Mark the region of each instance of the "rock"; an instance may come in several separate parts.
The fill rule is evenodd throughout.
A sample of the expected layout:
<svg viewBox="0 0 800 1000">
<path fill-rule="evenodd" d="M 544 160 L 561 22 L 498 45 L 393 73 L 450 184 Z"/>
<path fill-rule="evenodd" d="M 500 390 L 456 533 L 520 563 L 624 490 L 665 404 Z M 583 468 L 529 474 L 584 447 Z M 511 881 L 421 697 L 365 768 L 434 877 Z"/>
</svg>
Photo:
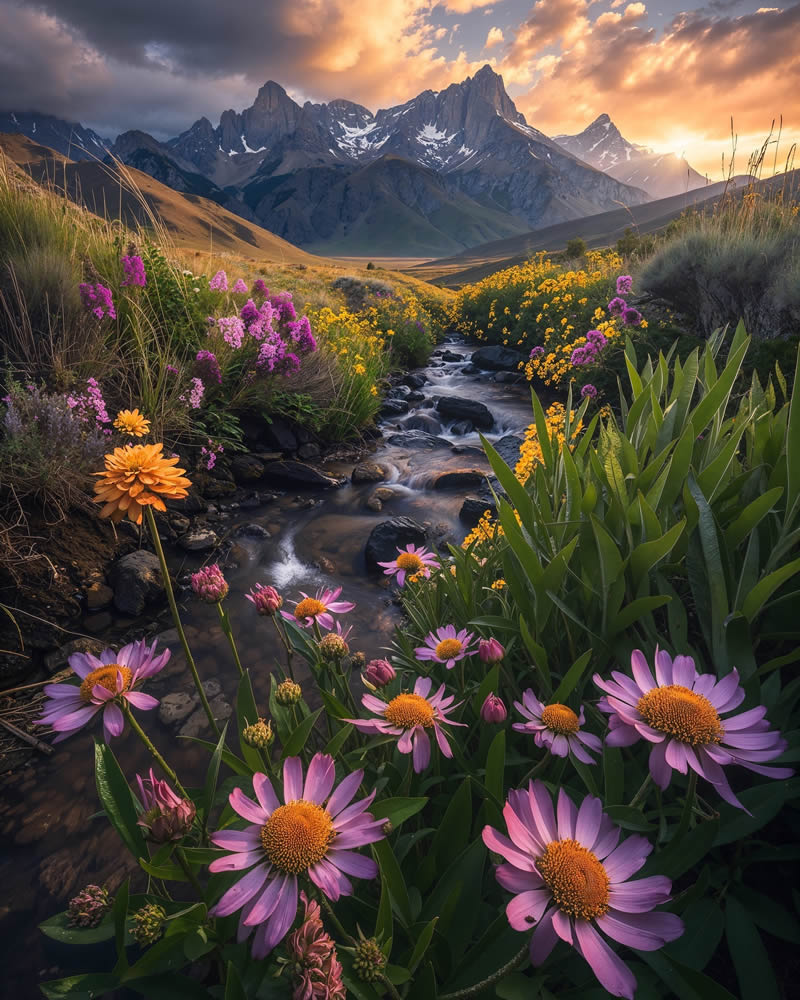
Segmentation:
<svg viewBox="0 0 800 1000">
<path fill-rule="evenodd" d="M 460 519 L 471 526 L 475 526 L 487 510 L 494 514 L 496 510 L 495 504 L 493 498 L 485 499 L 487 498 L 467 497 L 464 501 L 460 510 L 459 515 Z"/>
<path fill-rule="evenodd" d="M 493 345 L 480 348 L 471 355 L 471 363 L 481 369 L 493 371 L 517 371 L 518 364 L 525 359 L 521 353 L 506 347 L 497 345 Z"/>
<path fill-rule="evenodd" d="M 236 537 L 249 537 L 259 539 L 266 539 L 271 537 L 270 532 L 265 527 L 260 524 L 255 522 L 244 524 L 237 527 L 234 533 Z"/>
<path fill-rule="evenodd" d="M 161 595 L 164 589 L 158 559 L 155 554 L 145 550 L 138 550 L 122 557 L 112 564 L 108 577 L 114 592 L 114 606 L 123 613 L 138 616 L 148 602 Z"/>
<path fill-rule="evenodd" d="M 220 682 L 214 678 L 201 683 L 206 697 L 210 700 L 219 696 L 222 692 L 222 687 Z M 195 691 L 192 696 L 195 700 L 199 702 L 199 696 Z"/>
<path fill-rule="evenodd" d="M 108 607 L 113 601 L 113 593 L 112 589 L 103 583 L 95 582 L 88 589 L 86 593 L 86 601 L 87 609 L 91 611 L 96 611 Z"/>
<path fill-rule="evenodd" d="M 178 735 L 182 737 L 197 737 L 211 729 L 205 711 L 201 706 L 192 712 L 178 731 Z M 209 697 L 209 706 L 214 717 L 217 722 L 223 721 L 231 716 L 232 710 L 230 704 L 219 694 L 215 697 Z"/>
<path fill-rule="evenodd" d="M 472 433 L 474 429 L 473 424 L 467 420 L 461 420 L 455 422 L 450 429 L 451 433 L 460 436 Z"/>
<path fill-rule="evenodd" d="M 375 569 L 379 561 L 387 561 L 393 559 L 397 554 L 397 550 L 411 544 L 420 545 L 424 544 L 426 537 L 425 529 L 416 521 L 409 517 L 401 516 L 380 523 L 372 531 L 365 546 L 365 555 L 368 568 Z"/>
<path fill-rule="evenodd" d="M 480 369 L 471 363 L 464 366 L 461 370 L 462 374 L 467 375 L 475 375 L 482 371 Z"/>
<path fill-rule="evenodd" d="M 342 485 L 341 481 L 324 473 L 316 468 L 298 461 L 286 460 L 279 462 L 274 462 L 267 466 L 266 471 L 267 475 L 276 479 L 286 481 L 293 484 L 323 489 L 335 488 Z"/>
<path fill-rule="evenodd" d="M 392 398 L 407 399 L 411 393 L 411 388 L 403 384 L 394 385 L 389 391 L 388 396 Z"/>
<path fill-rule="evenodd" d="M 182 499 L 169 501 L 168 505 L 169 511 L 176 511 L 188 515 L 198 514 L 206 512 L 208 506 L 195 485 L 188 488 L 186 497 Z M 119 522 L 123 524 L 127 522 Z"/>
<path fill-rule="evenodd" d="M 502 384 L 520 384 L 526 381 L 525 375 L 520 372 L 501 371 L 494 376 L 494 382 Z"/>
<path fill-rule="evenodd" d="M 376 463 L 366 462 L 361 462 L 353 470 L 351 477 L 353 483 L 375 482 L 384 481 L 386 477 L 386 472 L 384 468 Z"/>
<path fill-rule="evenodd" d="M 506 464 L 513 470 L 518 462 L 520 449 L 523 443 L 523 439 L 516 435 L 506 435 L 493 444 L 495 449 Z"/>
<path fill-rule="evenodd" d="M 51 675 L 68 666 L 68 658 L 75 653 L 91 653 L 96 656 L 103 652 L 106 647 L 105 643 L 98 639 L 82 638 L 77 638 L 44 655 L 44 664 L 46 669 Z"/>
<path fill-rule="evenodd" d="M 492 413 L 483 403 L 468 398 L 443 396 L 438 400 L 437 411 L 446 417 L 453 419 L 462 419 L 471 421 L 475 427 L 485 430 L 490 430 L 494 424 L 494 419 Z"/>
<path fill-rule="evenodd" d="M 426 376 L 421 374 L 412 373 L 407 375 L 403 379 L 403 384 L 404 384 L 412 389 L 421 389 L 423 385 L 425 385 L 428 380 Z"/>
<path fill-rule="evenodd" d="M 189 530 L 191 523 L 190 518 L 180 513 L 174 512 L 169 514 L 169 523 L 172 529 L 181 534 Z"/>
<path fill-rule="evenodd" d="M 88 632 L 94 634 L 98 634 L 103 632 L 110 628 L 113 622 L 111 614 L 105 610 L 96 614 L 89 615 L 83 618 L 82 627 Z"/>
<path fill-rule="evenodd" d="M 236 483 L 250 483 L 258 481 L 263 477 L 265 468 L 264 463 L 252 454 L 236 454 L 231 463 L 231 472 Z"/>
<path fill-rule="evenodd" d="M 336 570 L 335 564 L 331 560 L 326 557 L 321 555 L 316 559 L 315 564 L 321 571 L 331 575 L 335 574 Z"/>
<path fill-rule="evenodd" d="M 393 398 L 388 398 L 384 400 L 380 410 L 380 415 L 385 417 L 406 414 L 409 410 L 409 405 L 405 400 Z"/>
<path fill-rule="evenodd" d="M 379 487 L 372 492 L 366 503 L 367 508 L 379 513 L 382 509 L 384 503 L 389 500 L 395 495 L 394 490 L 387 487 Z"/>
<path fill-rule="evenodd" d="M 475 469 L 462 469 L 443 472 L 437 475 L 432 484 L 433 489 L 438 490 L 444 490 L 457 489 L 479 485 L 485 480 L 485 475 L 482 471 Z"/>
<path fill-rule="evenodd" d="M 415 413 L 405 422 L 404 427 L 411 430 L 420 430 L 430 434 L 437 435 L 442 429 L 441 422 L 428 413 Z"/>
<path fill-rule="evenodd" d="M 233 494 L 236 490 L 236 486 L 234 482 L 230 480 L 214 479 L 207 479 L 203 486 L 203 492 L 204 496 L 210 499 L 219 499 Z"/>
<path fill-rule="evenodd" d="M 218 537 L 216 533 L 210 529 L 206 528 L 198 528 L 179 538 L 179 545 L 184 549 L 188 551 L 207 551 L 214 548 L 218 543 Z"/>
<path fill-rule="evenodd" d="M 464 355 L 448 350 L 443 351 L 438 353 L 437 355 L 442 361 L 449 362 L 464 362 Z"/>
<path fill-rule="evenodd" d="M 381 512 L 383 508 L 383 503 L 381 499 L 373 494 L 366 500 L 366 507 L 374 512 Z"/>
<path fill-rule="evenodd" d="M 268 445 L 282 452 L 292 452 L 297 450 L 299 444 L 297 436 L 287 422 L 279 418 L 273 418 L 270 422 L 265 424 L 261 434 L 261 439 Z"/>
<path fill-rule="evenodd" d="M 165 725 L 172 726 L 182 722 L 195 711 L 195 701 L 190 694 L 183 692 L 175 692 L 165 695 L 160 702 L 158 712 L 159 720 Z"/>
<path fill-rule="evenodd" d="M 450 443 L 445 439 L 420 430 L 412 430 L 410 431 L 404 431 L 393 434 L 387 438 L 388 444 L 401 447 L 420 449 L 426 450 L 441 447 L 449 447 Z"/>
<path fill-rule="evenodd" d="M 407 396 L 406 399 L 410 404 L 424 402 L 426 398 L 424 393 L 418 390 L 411 390 Z"/>
<path fill-rule="evenodd" d="M 310 442 L 301 445 L 298 449 L 298 456 L 302 459 L 306 460 L 320 457 L 321 452 L 319 447 L 316 443 Z"/>
</svg>

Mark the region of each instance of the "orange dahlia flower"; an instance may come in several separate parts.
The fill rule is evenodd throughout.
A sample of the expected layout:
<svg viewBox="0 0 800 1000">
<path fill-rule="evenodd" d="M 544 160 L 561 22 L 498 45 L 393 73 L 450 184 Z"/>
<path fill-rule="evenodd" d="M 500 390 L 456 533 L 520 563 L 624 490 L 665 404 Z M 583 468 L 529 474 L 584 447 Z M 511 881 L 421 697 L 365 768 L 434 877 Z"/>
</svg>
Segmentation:
<svg viewBox="0 0 800 1000">
<path fill-rule="evenodd" d="M 137 444 L 114 449 L 113 453 L 105 455 L 105 470 L 94 475 L 102 478 L 95 485 L 95 501 L 104 505 L 100 513 L 101 517 L 109 517 L 116 523 L 126 516 L 136 524 L 142 523 L 142 513 L 145 506 L 151 505 L 161 512 L 167 510 L 162 498 L 179 499 L 186 497 L 191 481 L 184 476 L 185 470 L 175 467 L 179 457 L 167 458 L 162 454 L 163 443 L 147 445 Z"/>
<path fill-rule="evenodd" d="M 113 425 L 118 430 L 132 436 L 140 437 L 150 432 L 150 422 L 137 408 L 133 410 L 123 410 L 118 413 Z"/>
</svg>

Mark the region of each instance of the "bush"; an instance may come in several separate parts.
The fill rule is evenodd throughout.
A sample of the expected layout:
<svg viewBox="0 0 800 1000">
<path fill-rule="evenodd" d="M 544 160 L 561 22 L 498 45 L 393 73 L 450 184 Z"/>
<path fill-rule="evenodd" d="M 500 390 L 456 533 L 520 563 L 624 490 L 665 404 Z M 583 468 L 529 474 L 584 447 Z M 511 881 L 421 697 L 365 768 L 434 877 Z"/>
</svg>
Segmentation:
<svg viewBox="0 0 800 1000">
<path fill-rule="evenodd" d="M 565 257 L 568 259 L 577 259 L 582 257 L 586 254 L 587 248 L 585 241 L 580 236 L 569 240 L 566 245 L 565 250 Z"/>
</svg>

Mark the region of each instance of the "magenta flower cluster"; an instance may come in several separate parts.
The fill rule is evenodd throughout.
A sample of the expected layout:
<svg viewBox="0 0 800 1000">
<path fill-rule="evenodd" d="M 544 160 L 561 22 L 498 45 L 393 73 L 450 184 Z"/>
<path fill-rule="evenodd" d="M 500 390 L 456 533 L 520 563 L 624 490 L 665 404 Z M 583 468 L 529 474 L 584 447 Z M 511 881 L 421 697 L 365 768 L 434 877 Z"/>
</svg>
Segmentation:
<svg viewBox="0 0 800 1000">
<path fill-rule="evenodd" d="M 581 398 L 587 398 L 596 399 L 598 395 L 598 391 L 596 387 L 590 383 L 586 383 L 581 389 Z"/>
<path fill-rule="evenodd" d="M 247 294 L 248 289 L 246 284 L 242 278 L 238 278 L 234 284 L 231 290 L 233 294 Z"/>
<path fill-rule="evenodd" d="M 85 421 L 93 418 L 99 428 L 110 423 L 110 419 L 99 383 L 94 377 L 89 377 L 86 383 L 86 392 L 79 396 L 68 395 L 66 401 L 68 406 L 81 420 Z"/>
<path fill-rule="evenodd" d="M 540 345 L 535 347 L 531 350 L 529 358 L 532 360 L 543 357 L 545 353 L 545 350 L 543 346 Z"/>
<path fill-rule="evenodd" d="M 215 275 L 209 280 L 209 289 L 213 291 L 228 291 L 228 281 L 226 272 L 222 269 L 217 271 Z"/>
<path fill-rule="evenodd" d="M 180 401 L 186 403 L 192 409 L 199 409 L 201 405 L 205 390 L 205 386 L 201 378 L 195 376 L 192 380 L 192 385 L 188 393 L 184 393 L 179 397 Z"/>
<path fill-rule="evenodd" d="M 208 471 L 212 470 L 216 465 L 217 455 L 225 451 L 222 444 L 216 444 L 209 438 L 207 442 L 207 446 L 202 446 L 200 451 L 201 455 L 206 461 L 206 467 Z"/>
<path fill-rule="evenodd" d="M 202 350 L 197 353 L 195 360 L 197 373 L 205 382 L 217 381 L 218 385 L 222 383 L 222 374 L 220 366 L 216 356 L 213 352 L 206 350 Z"/>
<path fill-rule="evenodd" d="M 597 330 L 590 330 L 586 335 L 586 344 L 573 350 L 571 357 L 571 364 L 575 366 L 594 363 L 598 361 L 600 355 L 607 343 L 607 339 L 601 331 Z"/>
<path fill-rule="evenodd" d="M 111 319 L 116 319 L 116 313 L 113 303 L 112 293 L 110 289 L 100 283 L 80 283 L 79 288 L 80 297 L 85 308 L 91 312 L 98 320 L 102 320 L 106 316 Z"/>
<path fill-rule="evenodd" d="M 608 302 L 609 312 L 613 315 L 621 317 L 623 324 L 630 326 L 639 326 L 643 318 L 638 310 L 629 306 L 627 302 L 622 296 L 630 294 L 632 287 L 632 279 L 630 275 L 620 275 L 616 282 L 616 289 L 617 295 Z"/>
<path fill-rule="evenodd" d="M 122 287 L 129 287 L 134 286 L 141 287 L 145 287 L 147 282 L 145 269 L 143 261 L 141 257 L 137 255 L 122 256 L 122 265 L 125 276 L 121 283 Z"/>
</svg>

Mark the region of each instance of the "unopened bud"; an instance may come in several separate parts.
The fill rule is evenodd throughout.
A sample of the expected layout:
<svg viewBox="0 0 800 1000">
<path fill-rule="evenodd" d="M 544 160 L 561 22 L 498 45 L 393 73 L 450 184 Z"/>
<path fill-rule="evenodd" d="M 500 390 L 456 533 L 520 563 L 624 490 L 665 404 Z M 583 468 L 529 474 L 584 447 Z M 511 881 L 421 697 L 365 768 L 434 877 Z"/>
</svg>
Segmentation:
<svg viewBox="0 0 800 1000">
<path fill-rule="evenodd" d="M 392 822 L 387 819 L 382 826 L 382 831 L 385 836 L 389 836 L 394 830 L 394 826 Z"/>
<path fill-rule="evenodd" d="M 350 655 L 351 664 L 354 669 L 361 671 L 364 667 L 366 663 L 366 657 L 363 651 L 358 651 Z"/>
<path fill-rule="evenodd" d="M 294 705 L 302 699 L 302 690 L 300 685 L 288 679 L 286 679 L 278 684 L 275 691 L 275 698 L 279 705 L 286 706 Z"/>
<path fill-rule="evenodd" d="M 491 692 L 486 698 L 481 708 L 480 716 L 483 721 L 490 724 L 500 724 L 506 720 L 507 716 L 507 710 L 502 700 Z"/>
<path fill-rule="evenodd" d="M 504 648 L 497 639 L 491 638 L 489 639 L 481 639 L 479 642 L 479 657 L 483 662 L 491 665 L 499 662 L 504 658 L 505 652 Z"/>
<path fill-rule="evenodd" d="M 67 912 L 70 926 L 89 928 L 96 927 L 101 921 L 104 915 L 111 909 L 113 902 L 107 890 L 95 884 L 89 884 L 77 895 L 68 902 Z"/>
<path fill-rule="evenodd" d="M 383 688 L 396 678 L 396 673 L 389 661 L 382 659 L 373 659 L 367 664 L 362 676 L 363 681 L 376 688 Z"/>
<path fill-rule="evenodd" d="M 319 648 L 321 656 L 324 660 L 329 662 L 342 660 L 349 652 L 349 647 L 341 635 L 334 632 L 328 632 L 319 642 Z"/>
<path fill-rule="evenodd" d="M 265 616 L 273 616 L 279 611 L 283 604 L 283 599 L 273 586 L 264 586 L 257 583 L 246 596 L 254 605 L 258 613 Z"/>
<path fill-rule="evenodd" d="M 138 910 L 133 916 L 131 931 L 132 935 L 139 945 L 143 947 L 153 945 L 162 935 L 167 912 L 158 904 L 149 904 Z"/>
<path fill-rule="evenodd" d="M 242 737 L 247 745 L 257 749 L 266 749 L 271 745 L 274 740 L 274 733 L 270 721 L 267 721 L 263 718 L 259 718 L 257 722 L 253 724 L 245 726 L 242 732 Z"/>
<path fill-rule="evenodd" d="M 357 975 L 362 981 L 371 982 L 378 980 L 383 973 L 386 963 L 386 958 L 375 938 L 366 938 L 362 935 L 355 945 L 353 951 L 353 968 Z"/>
<path fill-rule="evenodd" d="M 195 594 L 202 600 L 208 603 L 217 603 L 221 601 L 227 596 L 229 588 L 220 568 L 216 563 L 201 569 L 191 575 L 191 587 Z"/>
</svg>

